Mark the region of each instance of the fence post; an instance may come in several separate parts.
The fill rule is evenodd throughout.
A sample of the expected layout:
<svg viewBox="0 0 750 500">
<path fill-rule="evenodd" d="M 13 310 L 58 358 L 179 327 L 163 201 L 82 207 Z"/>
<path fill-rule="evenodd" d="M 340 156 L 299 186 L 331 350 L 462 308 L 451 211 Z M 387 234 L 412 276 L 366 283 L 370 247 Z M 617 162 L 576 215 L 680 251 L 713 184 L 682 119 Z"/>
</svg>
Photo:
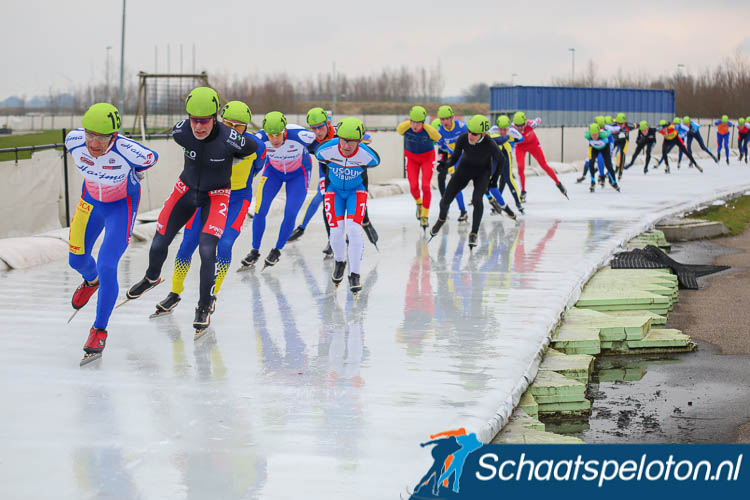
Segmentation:
<svg viewBox="0 0 750 500">
<path fill-rule="evenodd" d="M 710 148 L 711 128 L 711 123 L 708 124 L 708 129 L 706 142 L 706 146 L 709 150 Z"/>
<path fill-rule="evenodd" d="M 67 152 L 63 146 L 63 157 L 64 179 L 64 199 L 65 205 L 66 223 L 66 227 L 70 227 L 70 218 L 69 195 L 68 165 L 67 160 Z M 64 127 L 62 130 L 62 139 L 63 145 L 65 142 L 66 134 L 66 130 Z"/>
<path fill-rule="evenodd" d="M 405 156 L 406 148 L 406 137 L 404 134 L 403 145 L 403 151 L 404 149 L 403 158 L 403 178 L 407 178 L 406 161 L 407 163 L 406 154 Z"/>
<path fill-rule="evenodd" d="M 730 149 L 734 148 L 734 131 L 735 127 L 733 124 L 730 134 Z"/>
<path fill-rule="evenodd" d="M 564 163 L 564 125 L 562 125 L 561 128 L 561 163 Z"/>
</svg>

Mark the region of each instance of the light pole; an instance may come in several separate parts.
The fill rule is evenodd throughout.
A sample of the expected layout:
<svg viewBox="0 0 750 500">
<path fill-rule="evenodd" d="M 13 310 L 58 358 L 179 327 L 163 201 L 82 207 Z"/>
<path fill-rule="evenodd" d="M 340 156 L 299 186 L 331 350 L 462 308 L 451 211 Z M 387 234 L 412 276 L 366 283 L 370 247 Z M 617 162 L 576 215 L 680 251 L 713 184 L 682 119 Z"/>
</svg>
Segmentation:
<svg viewBox="0 0 750 500">
<path fill-rule="evenodd" d="M 514 78 L 519 75 L 515 73 L 512 73 L 511 78 L 511 86 L 515 85 L 514 84 Z"/>
<path fill-rule="evenodd" d="M 571 52 L 571 58 L 572 56 L 571 63 L 571 83 L 575 83 L 575 48 L 571 48 L 567 49 Z"/>
<path fill-rule="evenodd" d="M 126 0 L 123 0 L 122 9 L 122 17 L 121 40 L 121 52 L 120 71 L 119 94 L 119 110 L 122 116 L 124 113 L 124 64 L 125 40 L 125 30 L 126 8 Z"/>
<path fill-rule="evenodd" d="M 111 102 L 110 83 L 110 51 L 112 48 L 112 46 L 106 46 L 106 90 L 107 102 Z"/>
</svg>

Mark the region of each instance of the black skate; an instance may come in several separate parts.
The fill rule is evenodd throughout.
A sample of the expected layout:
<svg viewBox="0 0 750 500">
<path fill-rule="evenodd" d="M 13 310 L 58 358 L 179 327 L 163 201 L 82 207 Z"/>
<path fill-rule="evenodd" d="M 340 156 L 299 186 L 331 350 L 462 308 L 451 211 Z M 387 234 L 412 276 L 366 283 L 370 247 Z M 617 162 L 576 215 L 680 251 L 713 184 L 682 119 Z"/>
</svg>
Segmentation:
<svg viewBox="0 0 750 500">
<path fill-rule="evenodd" d="M 193 326 L 195 330 L 195 334 L 194 339 L 201 337 L 206 331 L 206 330 L 210 324 L 211 308 L 210 304 L 209 306 L 199 304 L 196 308 L 194 317 Z"/>
<path fill-rule="evenodd" d="M 478 237 L 477 233 L 470 233 L 469 236 L 468 247 L 469 245 L 470 250 L 472 250 L 477 246 L 478 242 Z"/>
<path fill-rule="evenodd" d="M 378 234 L 370 221 L 362 223 L 362 228 L 366 235 L 369 241 L 378 249 L 377 244 L 378 238 Z"/>
<path fill-rule="evenodd" d="M 517 209 L 521 214 L 525 214 L 525 211 L 522 205 L 517 205 Z"/>
<path fill-rule="evenodd" d="M 346 266 L 346 261 L 335 261 L 334 269 L 331 278 L 337 289 L 339 285 L 343 280 L 344 274 Z"/>
<path fill-rule="evenodd" d="M 568 199 L 569 199 L 566 188 L 565 188 L 561 182 L 557 182 L 556 186 L 563 195 Z"/>
<path fill-rule="evenodd" d="M 509 218 L 515 221 L 517 218 L 515 214 L 510 207 L 506 204 L 506 205 L 502 210 L 507 214 Z"/>
<path fill-rule="evenodd" d="M 356 273 L 350 273 L 349 277 L 349 281 L 350 289 L 356 299 L 358 293 L 362 290 L 362 286 L 360 280 L 360 275 Z"/>
<path fill-rule="evenodd" d="M 303 235 L 305 230 L 306 229 L 301 226 L 296 227 L 291 234 L 288 239 L 289 242 L 295 241 Z"/>
<path fill-rule="evenodd" d="M 665 174 L 669 174 L 670 173 L 670 169 L 668 165 L 665 168 Z"/>
<path fill-rule="evenodd" d="M 701 167 L 696 163 L 694 165 L 697 170 L 702 173 L 703 173 L 703 168 Z"/>
<path fill-rule="evenodd" d="M 269 253 L 265 260 L 263 270 L 274 265 L 278 263 L 280 258 L 280 252 L 277 248 L 273 248 Z"/>
<path fill-rule="evenodd" d="M 494 197 L 495 196 L 491 196 L 488 200 L 491 207 L 494 213 L 499 214 L 501 214 L 503 208 L 499 203 Z"/>
<path fill-rule="evenodd" d="M 468 220 L 468 214 L 466 210 L 461 210 L 460 214 L 457 220 L 460 223 L 467 222 Z"/>
<path fill-rule="evenodd" d="M 177 306 L 181 299 L 180 295 L 173 292 L 169 292 L 168 296 L 163 300 L 156 305 L 156 311 L 150 315 L 150 318 L 154 318 L 164 316 L 170 314 Z"/>
<path fill-rule="evenodd" d="M 439 217 L 438 219 L 434 224 L 430 231 L 431 236 L 430 240 L 436 236 L 445 222 L 445 219 L 440 219 Z"/>
<path fill-rule="evenodd" d="M 598 179 L 599 184 L 601 188 L 605 187 L 605 177 L 600 175 Z"/>
<path fill-rule="evenodd" d="M 163 281 L 160 277 L 153 281 L 149 280 L 149 279 L 145 277 L 130 288 L 126 294 L 126 298 L 114 307 L 118 308 L 126 303 L 131 300 L 136 299 L 159 284 Z"/>
<path fill-rule="evenodd" d="M 595 181 L 592 180 L 590 184 L 590 191 L 591 193 L 595 192 L 595 188 L 596 184 Z"/>
<path fill-rule="evenodd" d="M 576 183 L 582 183 L 584 181 L 586 176 L 584 175 L 576 179 Z"/>
<path fill-rule="evenodd" d="M 333 258 L 333 251 L 329 241 L 326 248 L 323 251 L 324 256 L 324 260 L 327 259 Z"/>
<path fill-rule="evenodd" d="M 522 190 L 520 196 L 520 201 L 523 203 L 527 202 L 526 201 L 526 191 L 524 190 Z"/>
<path fill-rule="evenodd" d="M 613 184 L 612 187 L 618 192 L 620 192 L 621 191 L 619 185 L 617 184 Z"/>
<path fill-rule="evenodd" d="M 727 154 L 726 160 L 726 164 L 729 165 L 730 162 L 729 157 Z"/>
<path fill-rule="evenodd" d="M 238 272 L 242 272 L 254 267 L 258 260 L 259 260 L 260 256 L 259 250 L 253 248 L 248 255 L 241 261 L 241 266 L 238 270 Z"/>
</svg>

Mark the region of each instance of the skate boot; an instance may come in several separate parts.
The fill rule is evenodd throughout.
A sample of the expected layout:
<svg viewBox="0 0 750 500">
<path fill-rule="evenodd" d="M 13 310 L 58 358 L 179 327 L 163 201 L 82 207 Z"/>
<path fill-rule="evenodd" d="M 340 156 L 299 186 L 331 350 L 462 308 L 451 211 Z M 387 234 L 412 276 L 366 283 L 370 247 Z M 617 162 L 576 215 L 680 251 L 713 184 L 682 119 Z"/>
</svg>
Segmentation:
<svg viewBox="0 0 750 500">
<path fill-rule="evenodd" d="M 665 174 L 669 174 L 670 173 L 670 169 L 668 165 L 666 166 L 665 167 Z"/>
<path fill-rule="evenodd" d="M 362 228 L 366 235 L 369 241 L 377 248 L 378 234 L 370 221 L 367 222 L 363 222 Z"/>
<path fill-rule="evenodd" d="M 590 184 L 590 191 L 591 193 L 595 192 L 595 189 L 596 183 L 593 179 Z"/>
<path fill-rule="evenodd" d="M 616 183 L 611 186 L 618 192 L 620 192 L 620 188 L 618 184 L 616 184 Z"/>
<path fill-rule="evenodd" d="M 517 218 L 515 214 L 509 206 L 509 205 L 506 204 L 502 209 L 508 216 L 511 219 L 515 221 Z"/>
<path fill-rule="evenodd" d="M 522 205 L 518 204 L 520 205 L 517 205 L 517 209 L 521 214 L 525 214 L 525 211 Z"/>
<path fill-rule="evenodd" d="M 598 179 L 599 184 L 601 188 L 605 187 L 605 180 L 604 176 L 600 175 Z"/>
<path fill-rule="evenodd" d="M 346 261 L 335 261 L 334 269 L 331 278 L 337 289 L 343 279 L 346 266 Z"/>
<path fill-rule="evenodd" d="M 248 255 L 241 261 L 241 266 L 238 270 L 238 272 L 244 271 L 248 269 L 253 268 L 259 259 L 260 255 L 259 250 L 253 248 Z"/>
<path fill-rule="evenodd" d="M 495 196 L 490 196 L 488 199 L 490 205 L 493 211 L 493 213 L 500 214 L 501 214 L 503 208 L 499 203 L 494 197 Z"/>
<path fill-rule="evenodd" d="M 168 296 L 163 300 L 156 305 L 156 311 L 149 318 L 153 318 L 166 315 L 172 312 L 177 306 L 181 299 L 180 295 L 173 292 L 169 292 Z"/>
<path fill-rule="evenodd" d="M 211 308 L 209 304 L 208 306 L 199 304 L 195 310 L 195 314 L 193 324 L 194 329 L 196 330 L 194 338 L 195 339 L 199 338 L 204 332 L 210 324 Z"/>
<path fill-rule="evenodd" d="M 420 224 L 423 230 L 424 232 L 428 226 L 428 217 L 429 209 L 423 207 L 420 219 Z"/>
<path fill-rule="evenodd" d="M 478 237 L 477 233 L 470 233 L 469 236 L 468 247 L 469 245 L 470 250 L 472 250 L 477 246 L 478 242 Z"/>
<path fill-rule="evenodd" d="M 280 258 L 280 252 L 277 248 L 273 248 L 269 253 L 265 260 L 263 270 L 276 264 L 277 264 Z"/>
<path fill-rule="evenodd" d="M 349 280 L 350 289 L 352 293 L 356 298 L 357 294 L 362 290 L 362 286 L 360 280 L 360 275 L 356 273 L 350 273 L 348 278 Z"/>
<path fill-rule="evenodd" d="M 728 166 L 730 162 L 729 155 L 726 155 L 726 163 Z"/>
<path fill-rule="evenodd" d="M 333 257 L 333 251 L 329 241 L 329 244 L 328 242 L 327 246 L 323 251 L 322 253 L 324 254 L 324 259 L 328 259 Z"/>
<path fill-rule="evenodd" d="M 468 220 L 468 214 L 466 210 L 461 210 L 460 214 L 457 220 L 460 223 L 467 222 Z"/>
<path fill-rule="evenodd" d="M 92 327 L 90 330 L 89 336 L 83 348 L 85 354 L 80 362 L 80 367 L 95 360 L 100 358 L 106 343 L 107 335 L 107 331 L 104 329 L 99 329 Z"/>
<path fill-rule="evenodd" d="M 576 183 L 582 183 L 584 181 L 586 176 L 584 175 L 576 179 Z"/>
<path fill-rule="evenodd" d="M 568 199 L 569 199 L 566 188 L 565 188 L 561 182 L 557 182 L 556 186 L 563 195 Z"/>
<path fill-rule="evenodd" d="M 438 218 L 438 219 L 430 230 L 431 239 L 435 237 L 445 222 L 445 219 L 442 219 Z"/>
<path fill-rule="evenodd" d="M 98 277 L 95 281 L 91 282 L 84 280 L 82 284 L 78 286 L 73 295 L 71 302 L 73 308 L 77 310 L 85 306 L 88 302 L 93 294 L 98 290 L 99 284 Z"/>
<path fill-rule="evenodd" d="M 136 299 L 162 282 L 162 278 L 158 278 L 153 281 L 145 277 L 130 288 L 126 294 L 128 300 Z"/>
<path fill-rule="evenodd" d="M 291 234 L 288 239 L 289 242 L 295 241 L 303 235 L 305 230 L 306 229 L 301 226 L 296 227 Z"/>
<path fill-rule="evenodd" d="M 702 173 L 703 173 L 703 168 L 701 167 L 696 163 L 694 164 L 693 164 L 698 171 Z"/>
<path fill-rule="evenodd" d="M 422 200 L 420 199 L 416 201 L 416 217 L 418 221 L 421 217 L 422 209 Z"/>
<path fill-rule="evenodd" d="M 648 173 L 648 168 L 646 167 L 645 166 L 643 171 L 644 175 Z"/>
<path fill-rule="evenodd" d="M 211 314 L 215 313 L 217 297 L 216 295 L 212 295 L 211 298 L 210 310 Z"/>
<path fill-rule="evenodd" d="M 523 203 L 527 202 L 526 201 L 526 191 L 524 190 L 522 190 L 520 196 L 520 201 Z"/>
</svg>

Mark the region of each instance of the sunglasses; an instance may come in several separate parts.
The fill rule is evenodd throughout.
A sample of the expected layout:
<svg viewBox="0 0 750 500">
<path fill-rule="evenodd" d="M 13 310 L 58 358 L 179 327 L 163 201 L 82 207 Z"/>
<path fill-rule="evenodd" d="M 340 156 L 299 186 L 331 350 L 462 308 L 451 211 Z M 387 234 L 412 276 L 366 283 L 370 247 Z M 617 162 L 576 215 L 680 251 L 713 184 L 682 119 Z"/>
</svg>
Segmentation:
<svg viewBox="0 0 750 500">
<path fill-rule="evenodd" d="M 311 127 L 313 130 L 318 129 L 319 129 L 326 126 L 326 123 L 324 122 L 318 125 L 312 126 Z"/>
<path fill-rule="evenodd" d="M 108 142 L 112 139 L 113 135 L 114 134 L 109 134 L 105 135 L 97 134 L 90 132 L 86 131 L 85 134 L 86 139 L 93 141 L 99 142 L 101 143 Z"/>
<path fill-rule="evenodd" d="M 242 132 L 246 130 L 247 126 L 245 123 L 232 121 L 230 120 L 223 119 L 223 123 L 228 126 L 232 128 L 238 132 Z"/>
<path fill-rule="evenodd" d="M 279 132 L 281 133 L 273 134 L 268 134 L 266 135 L 270 138 L 276 139 L 274 138 L 279 138 L 283 136 L 283 132 Z"/>
<path fill-rule="evenodd" d="M 206 124 L 212 121 L 213 117 L 200 118 L 196 118 L 191 116 L 190 119 L 191 122 L 197 124 Z"/>
</svg>

